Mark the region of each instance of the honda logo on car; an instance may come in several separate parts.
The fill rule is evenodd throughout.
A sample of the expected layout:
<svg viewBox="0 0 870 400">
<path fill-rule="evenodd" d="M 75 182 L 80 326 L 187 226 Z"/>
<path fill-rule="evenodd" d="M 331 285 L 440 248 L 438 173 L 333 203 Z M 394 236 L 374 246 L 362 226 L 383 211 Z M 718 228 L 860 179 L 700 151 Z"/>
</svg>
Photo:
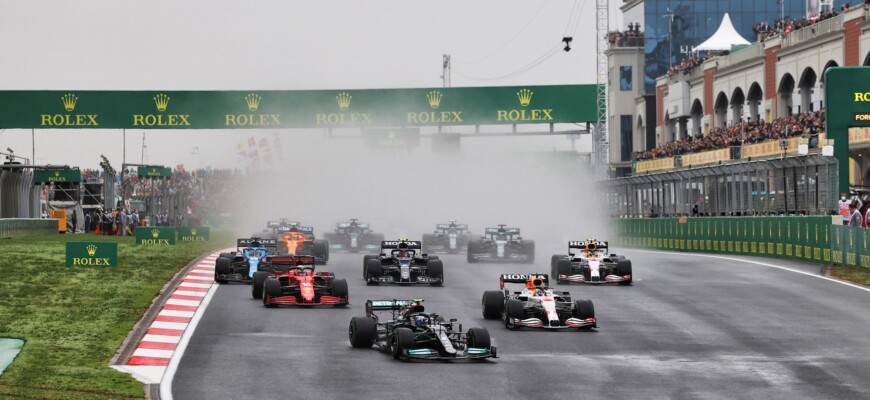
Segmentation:
<svg viewBox="0 0 870 400">
<path fill-rule="evenodd" d="M 385 244 L 383 245 L 390 246 L 397 246 L 403 243 L 404 243 L 410 246 L 420 246 L 420 242 L 410 241 L 403 242 L 393 241 L 387 241 L 383 243 Z"/>
</svg>

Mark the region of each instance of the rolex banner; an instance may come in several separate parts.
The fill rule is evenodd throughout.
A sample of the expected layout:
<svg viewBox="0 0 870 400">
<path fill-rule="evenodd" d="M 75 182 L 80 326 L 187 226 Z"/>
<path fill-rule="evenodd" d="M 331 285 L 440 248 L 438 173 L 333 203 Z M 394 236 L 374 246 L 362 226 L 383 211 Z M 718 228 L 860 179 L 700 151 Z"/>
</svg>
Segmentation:
<svg viewBox="0 0 870 400">
<path fill-rule="evenodd" d="M 80 266 L 117 266 L 118 262 L 118 246 L 117 242 L 66 242 L 66 265 L 71 267 Z"/>
<path fill-rule="evenodd" d="M 209 241 L 210 231 L 210 227 L 177 227 L 177 237 L 179 241 L 184 242 L 205 241 Z"/>
<path fill-rule="evenodd" d="M 33 183 L 81 183 L 81 172 L 77 169 L 65 169 L 35 169 L 33 173 Z"/>
<path fill-rule="evenodd" d="M 136 232 L 136 243 L 140 245 L 176 245 L 176 227 L 153 227 L 147 226 L 145 227 L 137 227 Z"/>
<path fill-rule="evenodd" d="M 233 128 L 256 129 L 354 127 L 406 127 L 452 125 L 557 123 L 595 122 L 597 118 L 597 85 L 556 85 L 542 86 L 435 88 L 345 90 L 285 91 L 88 91 L 78 90 L 56 91 L 0 91 L 0 128 L 192 129 L 222 129 Z"/>
</svg>

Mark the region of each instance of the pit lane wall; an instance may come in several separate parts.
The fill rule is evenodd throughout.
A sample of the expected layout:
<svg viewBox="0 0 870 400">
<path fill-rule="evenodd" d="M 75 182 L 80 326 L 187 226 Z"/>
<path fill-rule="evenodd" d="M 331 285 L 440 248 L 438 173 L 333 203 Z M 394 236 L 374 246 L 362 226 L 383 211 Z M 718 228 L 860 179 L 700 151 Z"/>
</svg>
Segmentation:
<svg viewBox="0 0 870 400">
<path fill-rule="evenodd" d="M 866 229 L 841 226 L 842 220 L 840 216 L 771 216 L 767 217 L 718 217 L 619 219 L 615 221 L 618 234 L 616 243 L 620 246 L 709 253 L 761 256 L 825 264 L 835 262 L 857 265 L 864 259 L 870 267 L 870 235 Z"/>
<path fill-rule="evenodd" d="M 38 219 L 16 218 L 4 218 L 0 220 L 0 238 L 7 238 L 25 236 L 48 234 L 57 234 L 58 230 L 58 223 L 56 219 Z"/>
</svg>

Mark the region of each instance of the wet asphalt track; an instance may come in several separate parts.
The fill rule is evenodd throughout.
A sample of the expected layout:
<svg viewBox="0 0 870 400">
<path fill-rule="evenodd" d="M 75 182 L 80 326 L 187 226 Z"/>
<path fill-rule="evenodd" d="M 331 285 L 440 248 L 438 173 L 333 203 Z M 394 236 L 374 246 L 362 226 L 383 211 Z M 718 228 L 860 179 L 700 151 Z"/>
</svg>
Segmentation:
<svg viewBox="0 0 870 400">
<path fill-rule="evenodd" d="M 774 268 L 713 258 L 626 250 L 634 265 L 634 287 L 573 285 L 565 286 L 575 297 L 593 299 L 600 328 L 593 332 L 573 331 L 506 330 L 500 322 L 482 319 L 480 301 L 483 290 L 497 289 L 499 273 L 549 272 L 549 254 L 538 254 L 537 267 L 526 265 L 465 264 L 464 256 L 443 256 L 447 284 L 443 287 L 366 286 L 362 278 L 362 254 L 333 254 L 327 269 L 348 280 L 352 305 L 346 308 L 297 309 L 293 308 L 268 309 L 250 297 L 250 286 L 226 285 L 219 288 L 195 331 L 173 381 L 174 399 L 472 399 L 677 398 L 728 399 L 869 398 L 870 390 L 870 292 Z M 346 335 L 350 317 L 364 314 L 365 299 L 424 298 L 427 310 L 460 319 L 466 329 L 477 325 L 489 329 L 501 358 L 480 363 L 400 362 L 377 350 L 351 348 Z M 776 260 L 755 260 L 812 271 L 818 268 Z"/>
</svg>

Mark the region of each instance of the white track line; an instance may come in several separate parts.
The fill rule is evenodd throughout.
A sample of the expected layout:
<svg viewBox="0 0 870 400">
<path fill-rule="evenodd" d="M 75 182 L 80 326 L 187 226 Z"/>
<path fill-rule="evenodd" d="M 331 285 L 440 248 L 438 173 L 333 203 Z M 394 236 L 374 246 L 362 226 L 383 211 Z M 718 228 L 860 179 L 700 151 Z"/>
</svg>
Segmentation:
<svg viewBox="0 0 870 400">
<path fill-rule="evenodd" d="M 676 255 L 685 256 L 691 256 L 713 258 L 732 261 L 754 264 L 787 271 L 821 279 L 832 282 L 859 289 L 866 292 L 870 292 L 870 288 L 865 287 L 851 283 L 819 275 L 786 267 L 763 262 L 715 255 L 691 253 L 659 251 L 630 248 L 628 250 L 633 251 L 651 253 Z"/>
<path fill-rule="evenodd" d="M 197 326 L 219 285 L 213 285 L 204 298 L 180 340 L 162 378 L 160 385 L 160 396 L 161 400 L 174 400 L 172 393 L 172 385 L 174 378 L 176 372 L 190 339 L 195 331 Z"/>
</svg>

